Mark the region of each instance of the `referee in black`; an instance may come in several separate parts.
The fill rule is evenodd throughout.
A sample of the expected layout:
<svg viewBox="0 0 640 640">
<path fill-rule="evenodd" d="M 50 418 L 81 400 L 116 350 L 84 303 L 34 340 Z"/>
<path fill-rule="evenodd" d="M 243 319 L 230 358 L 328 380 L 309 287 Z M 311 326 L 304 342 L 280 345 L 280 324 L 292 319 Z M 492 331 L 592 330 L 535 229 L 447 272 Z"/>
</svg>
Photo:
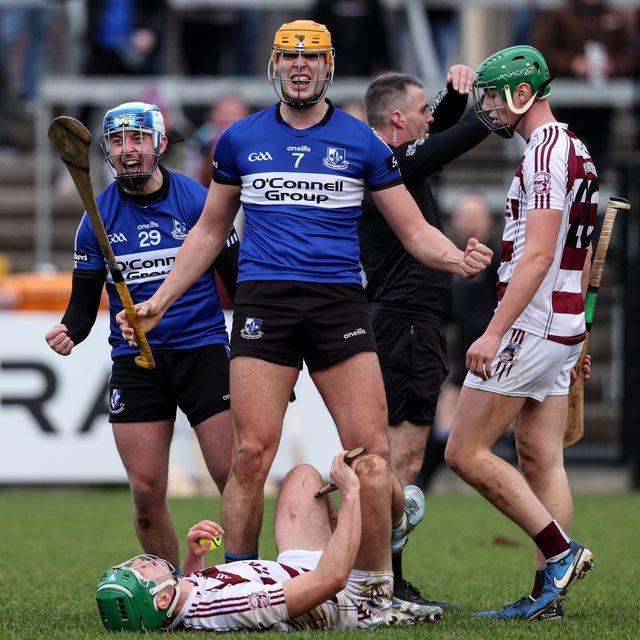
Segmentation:
<svg viewBox="0 0 640 640">
<path fill-rule="evenodd" d="M 421 468 L 428 435 L 433 425 L 440 388 L 448 373 L 445 329 L 452 310 L 452 274 L 427 268 L 410 256 L 367 194 L 363 203 L 363 211 L 359 226 L 361 260 L 367 281 L 366 292 L 383 375 L 388 407 L 389 437 L 392 467 L 403 486 L 413 484 Z M 387 73 L 371 81 L 365 96 L 365 111 L 368 122 L 393 150 L 401 171 L 404 183 L 428 222 L 442 231 L 442 225 L 429 182 L 444 166 L 486 138 L 489 132 L 471 110 L 464 115 L 475 72 L 465 65 L 452 65 L 447 76 L 447 85 L 430 106 L 421 82 L 412 76 L 398 73 Z M 402 577 L 402 550 L 393 554 L 394 597 L 406 601 L 439 606 L 444 609 L 458 608 L 455 604 L 425 599 L 417 588 Z"/>
</svg>

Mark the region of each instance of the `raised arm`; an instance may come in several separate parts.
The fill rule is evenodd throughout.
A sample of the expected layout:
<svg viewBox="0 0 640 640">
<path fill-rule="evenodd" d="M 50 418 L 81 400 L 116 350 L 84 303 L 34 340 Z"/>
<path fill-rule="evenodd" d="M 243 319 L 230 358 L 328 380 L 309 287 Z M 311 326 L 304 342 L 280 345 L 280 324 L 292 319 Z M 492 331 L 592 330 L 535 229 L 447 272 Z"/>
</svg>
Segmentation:
<svg viewBox="0 0 640 640">
<path fill-rule="evenodd" d="M 207 545 L 200 545 L 200 539 L 213 540 L 216 536 L 224 534 L 224 530 L 218 523 L 208 520 L 204 520 L 190 527 L 187 536 L 187 549 L 184 560 L 182 570 L 185 576 L 205 569 L 205 556 L 209 549 Z"/>
<path fill-rule="evenodd" d="M 220 184 L 212 182 L 208 194 L 203 212 L 196 225 L 192 228 L 178 253 L 170 273 L 156 292 L 150 299 L 136 306 L 143 331 L 148 332 L 158 324 L 166 310 L 210 267 L 229 235 L 230 230 L 240 205 L 240 187 Z M 125 338 L 131 346 L 135 346 L 135 337 L 127 321 L 125 313 L 121 313 L 116 317 Z"/>
<path fill-rule="evenodd" d="M 361 538 L 360 482 L 356 474 L 344 461 L 345 450 L 333 458 L 330 479 L 341 490 L 342 498 L 336 526 L 315 569 L 284 583 L 283 586 L 288 613 L 291 618 L 301 615 L 329 599 L 346 586 L 349 575 L 357 556 Z"/>
<path fill-rule="evenodd" d="M 493 251 L 473 238 L 469 239 L 465 252 L 459 249 L 441 232 L 424 219 L 411 195 L 403 185 L 400 185 L 371 193 L 374 202 L 406 249 L 416 260 L 429 267 L 461 275 L 467 278 L 472 278 L 489 266 Z"/>
</svg>

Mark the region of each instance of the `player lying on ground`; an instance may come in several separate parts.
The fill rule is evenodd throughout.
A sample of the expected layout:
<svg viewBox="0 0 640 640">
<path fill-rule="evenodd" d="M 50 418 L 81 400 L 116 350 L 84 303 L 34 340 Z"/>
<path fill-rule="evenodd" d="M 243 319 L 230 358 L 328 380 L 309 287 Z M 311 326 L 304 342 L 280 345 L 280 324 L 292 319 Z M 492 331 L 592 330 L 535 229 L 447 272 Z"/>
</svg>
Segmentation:
<svg viewBox="0 0 640 640">
<path fill-rule="evenodd" d="M 275 513 L 275 539 L 279 554 L 277 561 L 245 560 L 205 568 L 204 556 L 208 547 L 199 545 L 199 538 L 212 538 L 223 532 L 219 524 L 206 520 L 194 525 L 187 534 L 188 548 L 184 563 L 185 576 L 177 577 L 173 566 L 165 560 L 149 555 L 138 556 L 106 571 L 97 587 L 97 603 L 102 620 L 107 630 L 197 630 L 224 631 L 248 629 L 256 630 L 343 629 L 368 628 L 399 622 L 433 621 L 442 615 L 442 609 L 408 603 L 402 610 L 392 609 L 393 579 L 391 568 L 392 522 L 405 521 L 403 531 L 393 531 L 393 538 L 406 537 L 416 524 L 403 518 L 404 500 L 402 489 L 383 458 L 370 454 L 361 457 L 349 467 L 344 461 L 344 451 L 334 457 L 329 477 L 343 495 L 338 513 L 328 496 L 314 497 L 324 483 L 319 473 L 310 465 L 299 465 L 289 472 L 282 484 Z"/>
</svg>

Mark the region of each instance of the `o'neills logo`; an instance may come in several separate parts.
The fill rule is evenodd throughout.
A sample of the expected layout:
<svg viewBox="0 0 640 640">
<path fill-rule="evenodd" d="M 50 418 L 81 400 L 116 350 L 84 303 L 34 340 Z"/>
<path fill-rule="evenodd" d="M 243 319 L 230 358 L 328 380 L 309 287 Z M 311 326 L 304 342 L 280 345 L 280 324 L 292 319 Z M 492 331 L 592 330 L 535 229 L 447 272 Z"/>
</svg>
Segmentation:
<svg viewBox="0 0 640 640">
<path fill-rule="evenodd" d="M 358 328 L 353 331 L 345 334 L 344 334 L 343 338 L 346 339 L 362 335 L 366 335 L 366 330 L 362 328 Z"/>
<path fill-rule="evenodd" d="M 296 180 L 276 176 L 271 178 L 255 178 L 252 183 L 252 188 L 261 193 L 265 200 L 281 202 L 311 202 L 320 203 L 328 201 L 330 196 L 325 192 L 338 193 L 344 191 L 344 183 L 340 180 L 326 182 L 322 181 Z"/>
</svg>

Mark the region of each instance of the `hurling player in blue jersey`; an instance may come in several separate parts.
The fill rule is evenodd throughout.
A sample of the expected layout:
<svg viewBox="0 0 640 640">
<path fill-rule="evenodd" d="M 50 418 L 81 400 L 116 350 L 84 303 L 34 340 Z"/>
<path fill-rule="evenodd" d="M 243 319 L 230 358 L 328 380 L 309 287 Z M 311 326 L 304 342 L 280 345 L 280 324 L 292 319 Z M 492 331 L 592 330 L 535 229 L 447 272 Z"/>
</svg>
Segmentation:
<svg viewBox="0 0 640 640">
<path fill-rule="evenodd" d="M 200 276 L 220 250 L 241 204 L 247 221 L 240 254 L 238 283 L 231 340 L 231 385 L 234 444 L 232 467 L 223 498 L 226 558 L 234 560 L 256 557 L 263 512 L 263 487 L 280 441 L 283 417 L 303 360 L 332 417 L 345 450 L 364 444 L 370 452 L 389 458 L 385 393 L 360 275 L 357 224 L 365 186 L 410 252 L 429 266 L 472 277 L 489 265 L 491 251 L 472 238 L 463 252 L 425 221 L 403 184 L 392 151 L 367 125 L 339 109 L 324 97 L 334 73 L 334 52 L 327 27 L 304 19 L 285 24 L 277 31 L 269 65 L 269 76 L 280 102 L 233 124 L 219 139 L 213 162 L 213 178 L 203 214 L 187 239 L 168 278 L 150 300 L 138 307 L 143 328 L 153 327 L 192 282 Z M 122 313 L 117 317 L 130 344 L 135 344 L 135 337 Z"/>
<path fill-rule="evenodd" d="M 72 294 L 63 320 L 45 335 L 50 348 L 65 356 L 88 335 L 96 319 L 103 286 L 106 282 L 111 318 L 112 374 L 109 381 L 109 410 L 115 441 L 130 483 L 134 506 L 134 525 L 143 550 L 178 563 L 178 543 L 166 501 L 169 452 L 177 406 L 186 414 L 196 433 L 208 470 L 221 492 L 228 476 L 231 454 L 228 336 L 215 282 L 214 267 L 233 299 L 237 275 L 238 240 L 234 230 L 225 240 L 225 246 L 212 266 L 208 265 L 148 337 L 157 366 L 153 371 L 134 364 L 135 351 L 124 341 L 114 318 L 122 306 L 86 212 L 76 234 Z M 134 101 L 106 111 L 100 144 L 107 162 L 117 179 L 96 198 L 111 246 L 135 302 L 144 300 L 155 292 L 170 270 L 179 249 L 202 212 L 207 193 L 204 187 L 183 175 L 167 170 L 159 164 L 167 146 L 163 116 L 156 106 Z"/>
</svg>

